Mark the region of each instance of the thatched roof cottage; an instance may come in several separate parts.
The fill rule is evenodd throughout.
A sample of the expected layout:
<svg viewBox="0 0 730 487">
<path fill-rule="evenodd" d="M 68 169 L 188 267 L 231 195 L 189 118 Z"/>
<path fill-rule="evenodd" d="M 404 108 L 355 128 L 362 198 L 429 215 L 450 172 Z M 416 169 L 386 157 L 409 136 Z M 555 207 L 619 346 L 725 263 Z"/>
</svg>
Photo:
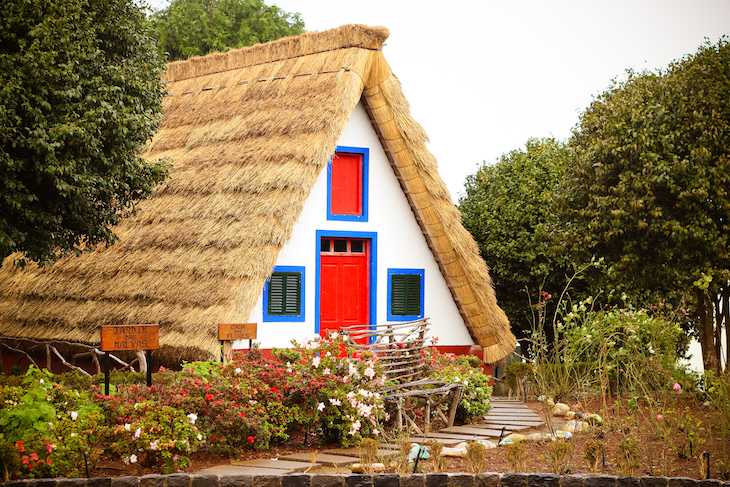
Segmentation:
<svg viewBox="0 0 730 487">
<path fill-rule="evenodd" d="M 160 355 L 189 360 L 219 358 L 218 324 L 256 322 L 261 348 L 281 347 L 326 329 L 357 323 L 373 324 L 429 317 L 440 345 L 452 350 L 482 347 L 486 362 L 497 362 L 513 350 L 516 343 L 505 314 L 498 306 L 487 268 L 437 172 L 437 162 L 426 148 L 427 135 L 411 116 L 400 85 L 383 56 L 382 47 L 389 33 L 386 28 L 349 25 L 332 30 L 306 34 L 229 52 L 170 63 L 166 76 L 170 94 L 164 99 L 164 118 L 158 133 L 143 150 L 147 159 L 170 158 L 174 166 L 169 181 L 115 229 L 119 243 L 61 260 L 49 267 L 16 269 L 10 255 L 0 270 L 0 337 L 42 340 L 60 339 L 89 344 L 99 343 L 100 324 L 160 323 Z"/>
</svg>

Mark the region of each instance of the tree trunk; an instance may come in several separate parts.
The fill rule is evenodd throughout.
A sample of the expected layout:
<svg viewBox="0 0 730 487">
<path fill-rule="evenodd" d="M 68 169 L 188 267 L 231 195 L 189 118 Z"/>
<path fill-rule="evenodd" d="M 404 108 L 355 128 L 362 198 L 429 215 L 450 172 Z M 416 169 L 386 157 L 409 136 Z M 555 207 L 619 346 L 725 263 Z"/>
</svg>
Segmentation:
<svg viewBox="0 0 730 487">
<path fill-rule="evenodd" d="M 717 371 L 717 365 L 714 342 L 714 319 L 709 315 L 706 303 L 705 293 L 700 289 L 696 289 L 696 294 L 698 305 L 699 324 L 698 324 L 700 343 L 702 351 L 703 364 L 704 370 L 708 370 Z"/>
<path fill-rule="evenodd" d="M 730 371 L 730 287 L 726 286 L 721 290 L 723 306 L 722 304 L 722 313 L 724 322 L 726 338 L 725 355 L 725 365 L 724 370 L 726 373 Z"/>
</svg>

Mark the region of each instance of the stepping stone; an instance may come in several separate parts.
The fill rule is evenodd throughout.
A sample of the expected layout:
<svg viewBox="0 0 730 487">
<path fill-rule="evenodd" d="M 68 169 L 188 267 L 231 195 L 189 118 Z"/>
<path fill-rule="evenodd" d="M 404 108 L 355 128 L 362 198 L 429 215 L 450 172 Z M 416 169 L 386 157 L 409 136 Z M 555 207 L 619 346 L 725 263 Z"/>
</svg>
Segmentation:
<svg viewBox="0 0 730 487">
<path fill-rule="evenodd" d="M 278 476 L 289 473 L 294 473 L 294 470 L 275 469 L 259 467 L 250 467 L 230 465 L 222 465 L 218 466 L 207 468 L 194 473 L 201 475 L 216 475 L 220 476 L 235 475 L 274 475 Z"/>
<path fill-rule="evenodd" d="M 543 421 L 529 420 L 496 420 L 491 418 L 487 418 L 475 424 L 487 424 L 496 425 L 500 428 L 503 426 L 539 426 L 545 423 Z"/>
<path fill-rule="evenodd" d="M 493 430 L 482 428 L 476 427 L 476 425 L 471 425 L 467 426 L 456 426 L 447 428 L 440 430 L 443 433 L 452 433 L 467 434 L 486 437 L 499 437 L 501 430 Z"/>
<path fill-rule="evenodd" d="M 522 425 L 506 425 L 487 423 L 481 423 L 473 426 L 480 427 L 484 427 L 493 430 L 497 430 L 501 433 L 502 426 L 506 426 L 505 435 L 506 435 L 508 431 L 515 432 L 532 429 L 537 426 L 530 425 L 526 426 Z"/>
<path fill-rule="evenodd" d="M 429 433 L 429 437 L 426 438 L 422 437 L 412 437 L 413 442 L 419 443 L 423 444 L 432 439 L 434 439 L 446 446 L 455 445 L 467 441 L 491 438 L 490 436 L 481 434 L 477 435 L 471 435 L 451 433 Z M 506 430 L 505 435 L 509 434 Z"/>
<path fill-rule="evenodd" d="M 323 466 L 330 466 L 334 465 L 339 467 L 354 463 L 354 457 L 321 453 L 316 456 L 315 461 Z M 308 453 L 300 453 L 278 457 L 282 460 L 286 460 L 306 462 L 309 464 L 311 463 L 311 455 Z"/>
<path fill-rule="evenodd" d="M 299 472 L 306 470 L 312 465 L 311 462 L 305 462 L 281 460 L 261 459 L 256 459 L 252 460 L 232 462 L 232 466 L 252 467 L 277 469 Z M 320 466 L 320 463 L 315 463 L 314 466 Z"/>
<path fill-rule="evenodd" d="M 356 458 L 359 462 L 360 449 L 356 448 L 341 448 L 337 449 L 327 450 L 327 454 L 343 455 Z M 377 449 L 376 456 L 380 458 L 391 458 L 398 455 L 398 451 L 391 449 Z"/>
</svg>

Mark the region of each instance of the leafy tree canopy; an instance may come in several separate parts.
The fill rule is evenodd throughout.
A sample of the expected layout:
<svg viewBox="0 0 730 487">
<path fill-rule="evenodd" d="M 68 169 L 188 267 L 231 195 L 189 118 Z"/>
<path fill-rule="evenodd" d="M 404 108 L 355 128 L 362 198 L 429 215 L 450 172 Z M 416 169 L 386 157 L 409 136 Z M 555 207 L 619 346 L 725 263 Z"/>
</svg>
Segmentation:
<svg viewBox="0 0 730 487">
<path fill-rule="evenodd" d="M 505 310 L 518 336 L 527 336 L 535 321 L 533 305 L 542 300 L 547 301 L 547 295 L 540 296 L 540 290 L 558 295 L 566 284 L 566 274 L 570 273 L 570 262 L 566 256 L 553 250 L 551 229 L 555 227 L 551 210 L 555 187 L 563 177 L 569 154 L 566 144 L 550 138 L 528 140 L 525 150 L 515 150 L 503 155 L 496 164 L 483 164 L 476 174 L 468 176 L 466 182 L 466 194 L 459 203 L 464 225 L 474 236 L 489 267 L 501 307 Z"/>
<path fill-rule="evenodd" d="M 185 59 L 191 56 L 204 55 L 211 52 L 224 52 L 229 49 L 242 47 L 303 33 L 304 25 L 299 13 L 287 13 L 276 6 L 268 6 L 261 0 L 173 0 L 168 7 L 153 14 L 151 20 L 158 39 L 159 52 L 167 53 L 169 60 Z"/>
<path fill-rule="evenodd" d="M 164 179 L 167 169 L 163 163 L 147 163 L 138 156 L 141 145 L 151 137 L 158 124 L 164 87 L 161 78 L 164 65 L 147 30 L 144 14 L 128 0 L 62 0 L 26 1 L 2 0 L 0 46 L 0 185 L 0 259 L 16 251 L 23 251 L 30 260 L 44 262 L 71 251 L 79 252 L 87 245 L 113 242 L 115 237 L 110 227 L 124 214 L 134 210 L 135 203 L 150 194 L 154 186 Z"/>
<path fill-rule="evenodd" d="M 612 267 L 611 282 L 628 289 L 654 290 L 665 294 L 692 289 L 692 282 L 706 272 L 720 278 L 717 283 L 727 282 L 730 275 L 730 195 L 730 45 L 728 39 L 723 37 L 716 45 L 706 44 L 695 54 L 672 64 L 665 73 L 629 73 L 626 81 L 616 82 L 593 102 L 582 116 L 570 143 L 575 155 L 568 168 L 562 193 L 564 229 L 577 257 L 603 256 Z"/>
</svg>

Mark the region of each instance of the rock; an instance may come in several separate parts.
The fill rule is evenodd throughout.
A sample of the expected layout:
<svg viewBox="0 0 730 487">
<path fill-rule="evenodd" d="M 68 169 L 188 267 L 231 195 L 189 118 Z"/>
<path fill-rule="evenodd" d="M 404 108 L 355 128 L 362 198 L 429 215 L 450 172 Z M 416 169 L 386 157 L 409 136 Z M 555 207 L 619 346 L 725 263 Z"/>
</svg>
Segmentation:
<svg viewBox="0 0 730 487">
<path fill-rule="evenodd" d="M 409 453 L 409 462 L 415 462 L 417 456 L 421 460 L 430 458 L 430 454 L 428 452 L 426 447 L 414 443 Z"/>
<path fill-rule="evenodd" d="M 359 463 L 356 463 L 351 466 L 352 473 L 358 473 L 363 474 L 367 472 L 365 466 Z M 371 466 L 373 473 L 380 473 L 385 472 L 386 466 L 382 463 L 373 463 Z"/>
<path fill-rule="evenodd" d="M 584 419 L 591 425 L 599 425 L 603 423 L 602 417 L 597 414 L 593 413 L 591 414 L 587 414 Z"/>
<path fill-rule="evenodd" d="M 512 433 L 506 437 L 501 440 L 500 445 L 512 444 L 517 443 L 526 439 L 524 435 L 517 433 Z"/>
<path fill-rule="evenodd" d="M 555 438 L 562 439 L 570 439 L 574 436 L 571 432 L 563 430 L 555 430 Z"/>
<path fill-rule="evenodd" d="M 576 416 L 576 412 L 574 411 L 569 411 L 565 414 L 565 418 L 568 420 L 573 420 Z"/>
<path fill-rule="evenodd" d="M 547 434 L 538 433 L 535 433 L 528 435 L 525 437 L 525 441 L 539 441 L 548 440 L 552 439 L 551 435 Z"/>
<path fill-rule="evenodd" d="M 464 457 L 466 454 L 468 442 L 462 442 L 457 444 L 453 447 L 444 447 L 442 450 L 442 454 L 445 456 L 458 457 Z M 497 447 L 496 443 L 490 440 L 477 440 L 476 442 L 481 444 L 487 448 L 491 449 Z"/>
<path fill-rule="evenodd" d="M 571 420 L 564 425 L 562 429 L 569 432 L 574 433 L 586 430 L 590 428 L 590 426 L 588 422 L 576 420 Z"/>
<path fill-rule="evenodd" d="M 570 411 L 570 407 L 566 404 L 562 403 L 558 403 L 553 406 L 552 412 L 553 416 L 556 416 L 561 417 L 566 415 L 566 413 Z"/>
</svg>

